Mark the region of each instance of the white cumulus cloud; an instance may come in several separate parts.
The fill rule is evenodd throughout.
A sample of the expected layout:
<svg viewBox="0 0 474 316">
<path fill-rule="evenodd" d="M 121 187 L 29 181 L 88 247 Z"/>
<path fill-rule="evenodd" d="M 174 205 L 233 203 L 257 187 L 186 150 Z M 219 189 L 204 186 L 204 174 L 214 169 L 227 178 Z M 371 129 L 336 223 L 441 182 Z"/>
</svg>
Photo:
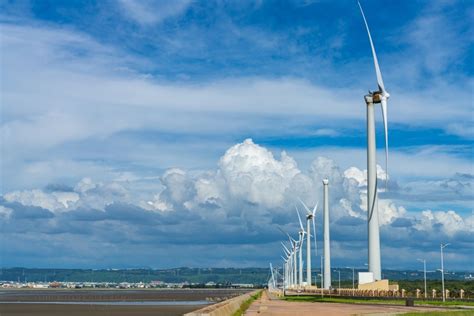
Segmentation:
<svg viewBox="0 0 474 316">
<path fill-rule="evenodd" d="M 456 232 L 474 232 L 473 222 L 474 216 L 472 215 L 466 218 L 462 217 L 453 210 L 443 211 L 437 211 L 427 210 L 422 212 L 419 222 L 415 224 L 415 228 L 422 231 L 431 231 L 437 226 L 439 226 L 441 231 L 445 233 L 449 236 L 453 236 Z"/>
<path fill-rule="evenodd" d="M 74 192 L 54 192 L 50 193 L 37 189 L 32 190 L 16 191 L 10 192 L 4 195 L 4 199 L 9 202 L 17 202 L 29 206 L 35 206 L 50 210 L 54 212 L 57 211 L 66 210 L 75 202 L 79 201 L 79 195 Z"/>
</svg>

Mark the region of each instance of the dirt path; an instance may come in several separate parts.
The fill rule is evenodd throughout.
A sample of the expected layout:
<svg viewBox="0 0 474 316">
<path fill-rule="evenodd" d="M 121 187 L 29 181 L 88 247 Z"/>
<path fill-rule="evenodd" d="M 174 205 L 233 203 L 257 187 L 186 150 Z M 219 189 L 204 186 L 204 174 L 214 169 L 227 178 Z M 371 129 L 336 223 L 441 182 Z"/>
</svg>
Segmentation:
<svg viewBox="0 0 474 316">
<path fill-rule="evenodd" d="M 409 307 L 399 306 L 377 305 L 341 304 L 341 303 L 297 302 L 291 302 L 275 299 L 271 299 L 266 291 L 265 291 L 260 299 L 254 302 L 245 313 L 246 316 L 269 315 L 283 316 L 304 315 L 322 315 L 326 316 L 339 315 L 365 315 L 369 314 L 376 315 L 393 315 L 406 312 L 443 310 L 444 309 L 438 309 L 422 307 Z"/>
</svg>

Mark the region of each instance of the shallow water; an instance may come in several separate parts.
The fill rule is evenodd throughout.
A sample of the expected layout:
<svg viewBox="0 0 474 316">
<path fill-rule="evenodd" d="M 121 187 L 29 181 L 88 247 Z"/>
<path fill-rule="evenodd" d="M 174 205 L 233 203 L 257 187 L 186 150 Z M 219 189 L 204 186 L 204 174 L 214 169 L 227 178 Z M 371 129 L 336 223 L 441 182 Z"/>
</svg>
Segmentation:
<svg viewBox="0 0 474 316">
<path fill-rule="evenodd" d="M 212 303 L 204 300 L 199 300 L 197 301 L 45 301 L 41 302 L 35 301 L 0 301 L 0 304 L 44 304 L 79 305 L 95 305 L 128 306 L 170 306 L 193 305 L 208 305 Z"/>
</svg>

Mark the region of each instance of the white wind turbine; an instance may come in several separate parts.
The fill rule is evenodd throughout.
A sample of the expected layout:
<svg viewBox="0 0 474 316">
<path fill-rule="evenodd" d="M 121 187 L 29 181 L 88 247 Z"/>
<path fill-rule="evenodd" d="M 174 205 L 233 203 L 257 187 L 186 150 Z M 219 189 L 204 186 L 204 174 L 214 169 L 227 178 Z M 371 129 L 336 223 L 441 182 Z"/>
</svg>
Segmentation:
<svg viewBox="0 0 474 316">
<path fill-rule="evenodd" d="M 279 230 L 288 237 L 291 247 L 291 270 L 291 277 L 290 275 L 291 284 L 295 285 L 297 282 L 297 266 L 296 255 L 299 248 L 298 247 L 298 242 L 289 235 L 289 234 L 279 227 L 278 228 Z"/>
<path fill-rule="evenodd" d="M 282 258 L 284 263 L 283 266 L 283 285 L 282 283 L 283 289 L 284 294 L 285 292 L 286 287 L 287 289 L 288 275 L 287 277 L 288 265 L 288 258 L 286 258 L 283 256 L 280 257 Z"/>
<path fill-rule="evenodd" d="M 388 133 L 387 102 L 390 95 L 385 89 L 377 57 L 367 21 L 359 1 L 358 3 L 367 31 L 372 52 L 377 80 L 378 87 L 378 91 L 370 92 L 365 96 L 365 100 L 367 107 L 367 193 L 368 229 L 368 261 L 369 271 L 372 272 L 375 280 L 381 280 L 381 264 L 380 245 L 377 191 L 376 149 L 375 130 L 374 104 L 381 104 L 385 136 L 386 186 L 388 179 Z"/>
<path fill-rule="evenodd" d="M 297 257 L 296 257 L 298 250 L 298 243 L 297 241 L 293 239 L 292 243 L 293 249 L 292 247 L 293 263 L 293 285 L 297 286 L 297 265 L 298 267 L 297 261 Z"/>
<path fill-rule="evenodd" d="M 276 282 L 275 278 L 272 264 L 270 263 L 271 278 L 270 281 L 271 279 L 271 284 L 273 288 L 273 290 L 276 289 Z"/>
<path fill-rule="evenodd" d="M 315 258 L 317 255 L 317 241 L 315 225 L 315 215 L 318 205 L 318 201 L 311 212 L 309 209 L 301 199 L 300 201 L 304 207 L 307 212 L 306 218 L 307 222 L 307 285 L 311 287 L 311 237 L 311 228 L 310 230 L 311 224 L 310 224 L 312 221 L 314 239 L 315 249 Z"/>
<path fill-rule="evenodd" d="M 284 256 L 281 256 L 284 262 L 283 267 L 283 292 L 288 287 L 289 283 L 288 273 L 289 267 L 289 257 L 287 253 L 284 248 Z M 282 244 L 285 249 L 286 247 Z"/>
<path fill-rule="evenodd" d="M 299 235 L 298 248 L 299 246 L 299 277 L 298 282 L 299 286 L 303 286 L 303 262 L 302 257 L 304 237 L 306 233 L 303 226 L 299 212 L 297 207 L 295 205 L 296 212 L 298 216 L 300 226 Z"/>
<path fill-rule="evenodd" d="M 294 241 L 289 235 L 290 243 L 290 250 L 282 243 L 283 246 L 288 257 L 289 263 L 288 262 L 289 267 L 288 271 L 289 275 L 288 279 L 289 281 L 289 286 L 292 287 L 296 282 L 296 250 L 295 252 L 296 245 L 296 241 Z"/>
<path fill-rule="evenodd" d="M 285 276 L 287 287 L 291 287 L 292 283 L 291 277 L 292 275 L 292 258 L 293 258 L 292 254 L 284 244 L 282 241 L 282 246 L 283 246 L 286 257 L 286 269 L 285 273 L 286 277 Z"/>
</svg>

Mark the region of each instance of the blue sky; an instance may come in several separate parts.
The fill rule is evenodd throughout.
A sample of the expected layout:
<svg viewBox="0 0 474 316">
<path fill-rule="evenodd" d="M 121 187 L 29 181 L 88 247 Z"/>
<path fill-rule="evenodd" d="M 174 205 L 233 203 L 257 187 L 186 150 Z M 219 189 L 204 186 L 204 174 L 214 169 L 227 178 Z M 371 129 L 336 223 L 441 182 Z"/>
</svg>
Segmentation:
<svg viewBox="0 0 474 316">
<path fill-rule="evenodd" d="M 365 192 L 365 106 L 362 95 L 376 86 L 370 47 L 356 1 L 133 1 L 42 1 L 0 1 L 1 69 L 1 129 L 2 145 L 0 215 L 2 232 L 1 259 L 2 266 L 87 267 L 264 266 L 280 257 L 278 225 L 296 232 L 295 204 L 298 196 L 311 204 L 321 198 L 321 179 L 328 176 L 332 184 L 331 191 L 333 266 L 363 265 L 366 259 Z M 438 242 L 452 242 L 447 259 L 449 269 L 472 269 L 473 206 L 473 29 L 474 5 L 469 1 L 368 1 L 361 1 L 371 28 L 387 90 L 392 94 L 389 105 L 390 179 L 388 192 L 381 192 L 383 266 L 387 268 L 416 268 L 412 256 L 426 257 L 434 269 L 438 264 Z M 379 150 L 383 150 L 381 116 L 377 113 Z"/>
</svg>

